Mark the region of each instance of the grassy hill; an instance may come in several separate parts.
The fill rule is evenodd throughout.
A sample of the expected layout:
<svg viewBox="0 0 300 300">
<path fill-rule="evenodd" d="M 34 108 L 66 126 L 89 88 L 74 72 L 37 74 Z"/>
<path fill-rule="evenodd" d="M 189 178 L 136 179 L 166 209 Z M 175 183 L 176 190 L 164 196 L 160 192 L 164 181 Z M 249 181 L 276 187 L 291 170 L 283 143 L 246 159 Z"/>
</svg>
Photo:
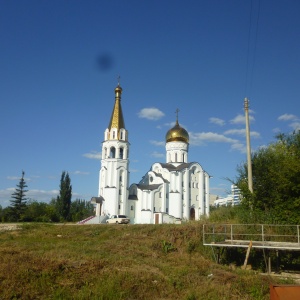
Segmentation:
<svg viewBox="0 0 300 300">
<path fill-rule="evenodd" d="M 197 222 L 181 225 L 63 225 L 24 224 L 17 230 L 0 232 L 0 287 L 0 299 L 171 299 L 217 299 L 269 299 L 269 283 L 274 280 L 270 277 L 258 275 L 255 271 L 245 271 L 238 268 L 233 270 L 226 266 L 218 265 L 213 261 L 212 250 L 202 245 L 202 224 Z"/>
</svg>

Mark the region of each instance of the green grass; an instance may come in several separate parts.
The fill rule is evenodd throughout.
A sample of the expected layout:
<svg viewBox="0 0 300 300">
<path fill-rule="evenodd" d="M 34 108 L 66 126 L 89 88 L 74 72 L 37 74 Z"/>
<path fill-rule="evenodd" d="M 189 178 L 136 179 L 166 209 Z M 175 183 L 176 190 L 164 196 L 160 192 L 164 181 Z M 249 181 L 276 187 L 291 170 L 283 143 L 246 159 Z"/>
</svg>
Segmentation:
<svg viewBox="0 0 300 300">
<path fill-rule="evenodd" d="M 207 299 L 269 299 L 269 283 L 274 279 L 259 276 L 253 271 L 232 270 L 225 266 L 214 264 L 211 249 L 202 245 L 202 225 L 197 222 L 181 225 L 57 225 L 27 224 L 22 225 L 20 230 L 0 232 L 0 287 L 0 299 L 160 299 Z"/>
</svg>

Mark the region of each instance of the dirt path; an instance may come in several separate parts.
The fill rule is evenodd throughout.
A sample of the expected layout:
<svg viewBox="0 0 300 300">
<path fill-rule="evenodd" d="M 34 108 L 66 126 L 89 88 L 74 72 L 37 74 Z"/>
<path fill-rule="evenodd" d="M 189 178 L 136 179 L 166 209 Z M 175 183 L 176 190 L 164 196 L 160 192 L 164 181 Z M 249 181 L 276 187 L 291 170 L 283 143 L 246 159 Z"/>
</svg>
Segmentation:
<svg viewBox="0 0 300 300">
<path fill-rule="evenodd" d="M 4 224 L 6 223 L 2 224 L 0 222 L 0 232 L 3 231 L 9 231 L 16 230 L 20 229 L 18 227 L 19 224 L 13 223 L 8 223 Z"/>
</svg>

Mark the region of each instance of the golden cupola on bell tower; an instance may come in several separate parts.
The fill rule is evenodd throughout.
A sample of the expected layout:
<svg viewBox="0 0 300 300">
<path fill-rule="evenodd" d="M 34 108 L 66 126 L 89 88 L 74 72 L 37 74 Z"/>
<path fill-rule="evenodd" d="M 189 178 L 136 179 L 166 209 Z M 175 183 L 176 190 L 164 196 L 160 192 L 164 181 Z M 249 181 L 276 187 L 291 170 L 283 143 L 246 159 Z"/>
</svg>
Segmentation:
<svg viewBox="0 0 300 300">
<path fill-rule="evenodd" d="M 110 120 L 106 133 L 105 140 L 122 140 L 127 141 L 127 132 L 125 128 L 125 124 L 122 110 L 121 101 L 122 88 L 121 87 L 119 82 L 118 85 L 115 89 L 115 102 L 114 106 Z"/>
</svg>

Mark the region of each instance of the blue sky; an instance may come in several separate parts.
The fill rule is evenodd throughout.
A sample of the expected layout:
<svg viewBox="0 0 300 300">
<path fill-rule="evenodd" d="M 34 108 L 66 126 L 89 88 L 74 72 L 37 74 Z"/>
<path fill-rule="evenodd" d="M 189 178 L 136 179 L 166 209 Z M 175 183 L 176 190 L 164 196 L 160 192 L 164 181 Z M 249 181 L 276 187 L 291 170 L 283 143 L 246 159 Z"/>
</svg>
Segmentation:
<svg viewBox="0 0 300 300">
<path fill-rule="evenodd" d="M 130 183 L 138 182 L 154 162 L 165 162 L 164 138 L 167 131 L 175 121 L 175 109 L 179 108 L 179 123 L 188 130 L 190 137 L 189 161 L 198 161 L 211 176 L 211 193 L 221 195 L 229 191 L 230 183 L 225 178 L 235 179 L 237 166 L 246 160 L 243 101 L 246 96 L 250 101 L 250 122 L 252 151 L 269 144 L 278 132 L 288 133 L 300 127 L 299 95 L 300 91 L 300 1 L 259 0 L 161 1 L 116 0 L 108 1 L 56 1 L 1 1 L 0 3 L 0 99 L 1 103 L 0 118 L 0 205 L 6 207 L 24 169 L 29 191 L 27 197 L 40 201 L 48 201 L 58 193 L 60 176 L 63 170 L 69 172 L 73 188 L 73 198 L 89 199 L 97 194 L 101 146 L 114 103 L 114 89 L 117 84 L 117 76 L 121 75 L 122 105 L 126 127 L 129 132 L 130 148 Z"/>
</svg>

